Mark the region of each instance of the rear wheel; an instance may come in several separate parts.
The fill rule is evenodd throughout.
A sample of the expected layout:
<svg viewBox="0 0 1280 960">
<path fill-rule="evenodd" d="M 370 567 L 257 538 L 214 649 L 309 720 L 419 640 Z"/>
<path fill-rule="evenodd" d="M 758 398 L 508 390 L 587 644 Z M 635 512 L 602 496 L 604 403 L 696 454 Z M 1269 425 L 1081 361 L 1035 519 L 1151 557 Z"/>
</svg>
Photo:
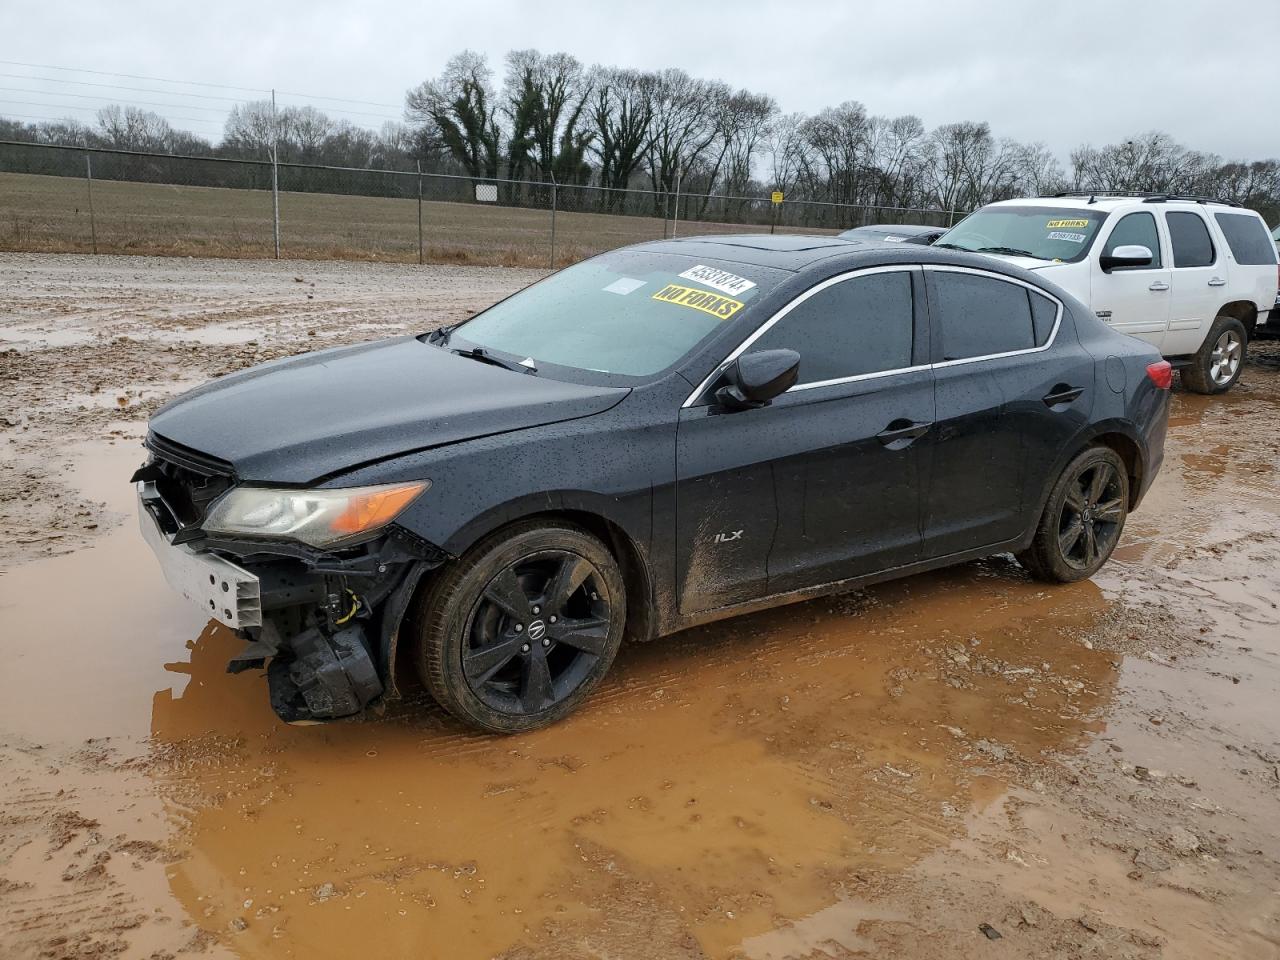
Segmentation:
<svg viewBox="0 0 1280 960">
<path fill-rule="evenodd" d="M 489 732 L 510 733 L 542 727 L 563 717 L 585 699 L 606 673 L 620 645 L 626 616 L 625 589 L 617 563 L 601 541 L 573 525 L 530 521 L 508 528 L 480 542 L 433 581 L 418 608 L 416 663 L 420 677 L 434 698 L 450 713 L 473 726 Z"/>
<path fill-rule="evenodd" d="M 1215 319 L 1208 335 L 1188 366 L 1182 369 L 1182 381 L 1192 391 L 1203 394 L 1216 394 L 1228 390 L 1238 379 L 1243 367 L 1248 338 L 1243 324 L 1235 317 L 1220 316 Z"/>
<path fill-rule="evenodd" d="M 1091 447 L 1080 454 L 1068 465 L 1052 491 L 1030 547 L 1018 556 L 1019 561 L 1038 579 L 1059 582 L 1071 582 L 1087 578 L 1097 571 L 1109 558 L 1119 540 L 1126 519 L 1129 499 L 1127 471 L 1119 456 L 1107 447 Z"/>
</svg>

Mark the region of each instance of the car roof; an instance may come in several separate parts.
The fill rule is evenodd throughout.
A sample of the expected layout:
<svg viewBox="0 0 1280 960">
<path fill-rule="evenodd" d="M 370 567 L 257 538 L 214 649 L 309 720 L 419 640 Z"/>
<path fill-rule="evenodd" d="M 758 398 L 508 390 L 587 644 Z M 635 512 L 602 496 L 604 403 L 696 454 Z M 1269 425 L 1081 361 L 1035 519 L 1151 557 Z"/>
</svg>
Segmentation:
<svg viewBox="0 0 1280 960">
<path fill-rule="evenodd" d="M 902 264 L 932 264 L 962 266 L 1009 276 L 1043 286 L 1045 280 L 1022 268 L 986 255 L 916 244 L 905 245 L 825 236 L 748 234 L 744 235 L 702 236 L 653 241 L 622 249 L 673 254 L 691 258 L 765 267 L 796 273 L 819 268 L 827 273 L 874 266 Z"/>
<path fill-rule="evenodd" d="M 934 232 L 944 232 L 949 228 L 943 227 L 912 224 L 884 224 L 882 225 L 863 225 L 842 232 L 840 236 L 845 237 L 858 234 L 882 234 L 912 236 Z"/>
<path fill-rule="evenodd" d="M 1006 207 L 1010 206 L 1049 207 L 1060 209 L 1098 210 L 1109 212 L 1124 206 L 1139 204 L 1150 206 L 1163 205 L 1175 205 L 1211 207 L 1223 212 L 1253 213 L 1239 205 L 1208 199 L 1172 196 L 1149 196 L 1140 194 L 1126 195 L 1099 195 L 1090 196 L 1053 196 L 1020 198 L 997 201 L 987 204 L 983 207 Z"/>
</svg>

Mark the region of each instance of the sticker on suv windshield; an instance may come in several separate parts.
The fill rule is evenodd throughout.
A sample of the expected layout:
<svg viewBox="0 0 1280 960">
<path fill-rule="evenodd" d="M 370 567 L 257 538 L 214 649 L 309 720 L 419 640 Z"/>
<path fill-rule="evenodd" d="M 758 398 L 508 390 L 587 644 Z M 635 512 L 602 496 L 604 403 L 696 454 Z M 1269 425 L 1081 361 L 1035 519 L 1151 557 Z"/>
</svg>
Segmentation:
<svg viewBox="0 0 1280 960">
<path fill-rule="evenodd" d="M 1059 219 L 1047 221 L 1046 229 L 1067 228 L 1081 228 L 1088 227 L 1091 222 L 1087 219 Z"/>
<path fill-rule="evenodd" d="M 652 295 L 652 299 L 692 308 L 716 317 L 723 320 L 729 318 L 745 305 L 740 301 L 706 291 L 680 285 L 670 284 Z"/>
<path fill-rule="evenodd" d="M 1047 240 L 1057 240 L 1068 241 L 1074 243 L 1084 243 L 1087 238 L 1085 234 L 1069 232 L 1056 231 L 1050 232 L 1047 236 Z"/>
<path fill-rule="evenodd" d="M 706 285 L 723 293 L 733 296 L 739 296 L 757 285 L 753 282 L 725 271 L 703 265 L 697 265 L 681 273 L 679 277 Z"/>
</svg>

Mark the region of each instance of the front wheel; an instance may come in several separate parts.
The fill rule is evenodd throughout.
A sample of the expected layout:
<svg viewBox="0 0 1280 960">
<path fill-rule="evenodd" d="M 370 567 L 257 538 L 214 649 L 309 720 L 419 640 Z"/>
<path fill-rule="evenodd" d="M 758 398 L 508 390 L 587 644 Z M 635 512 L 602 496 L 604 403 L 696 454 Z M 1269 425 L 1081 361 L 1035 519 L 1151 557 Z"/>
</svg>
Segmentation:
<svg viewBox="0 0 1280 960">
<path fill-rule="evenodd" d="M 1219 315 L 1215 320 L 1208 335 L 1188 366 L 1182 369 L 1182 380 L 1191 391 L 1203 394 L 1213 394 L 1225 392 L 1237 381 L 1242 371 L 1248 339 L 1244 326 L 1237 318 Z"/>
<path fill-rule="evenodd" d="M 616 561 L 602 542 L 574 525 L 530 521 L 505 529 L 481 541 L 438 575 L 427 589 L 416 613 L 416 663 L 420 677 L 434 698 L 449 712 L 470 725 L 489 732 L 512 733 L 543 727 L 563 717 L 585 699 L 606 673 L 620 646 L 626 618 L 625 587 Z"/>
<path fill-rule="evenodd" d="M 1073 582 L 1092 576 L 1110 557 L 1120 537 L 1126 519 L 1129 500 L 1127 471 L 1119 456 L 1109 447 L 1091 447 L 1074 458 L 1064 471 L 1051 493 L 1031 544 L 1017 559 L 1038 579 L 1057 582 Z"/>
</svg>

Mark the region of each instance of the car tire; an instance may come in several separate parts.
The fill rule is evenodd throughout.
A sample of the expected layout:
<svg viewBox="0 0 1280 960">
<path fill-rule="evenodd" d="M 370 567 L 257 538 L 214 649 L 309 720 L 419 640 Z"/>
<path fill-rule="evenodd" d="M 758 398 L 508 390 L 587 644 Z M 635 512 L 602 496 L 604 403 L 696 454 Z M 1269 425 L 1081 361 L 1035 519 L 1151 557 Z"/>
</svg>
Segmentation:
<svg viewBox="0 0 1280 960">
<path fill-rule="evenodd" d="M 1188 366 L 1181 369 L 1183 383 L 1193 392 L 1210 395 L 1224 392 L 1233 386 L 1242 372 L 1249 337 L 1243 325 L 1238 319 L 1228 316 L 1218 316 L 1212 325 L 1208 335 Z"/>
<path fill-rule="evenodd" d="M 609 668 L 622 641 L 626 617 L 626 590 L 618 564 L 604 544 L 580 527 L 560 522 L 526 521 L 489 535 L 435 575 L 418 600 L 412 623 L 416 641 L 414 661 L 424 686 L 449 713 L 480 731 L 514 734 L 552 724 L 576 708 L 596 687 Z"/>
<path fill-rule="evenodd" d="M 1127 471 L 1122 459 L 1111 448 L 1096 446 L 1087 449 L 1071 460 L 1054 486 L 1029 547 L 1017 556 L 1019 562 L 1037 579 L 1052 582 L 1073 582 L 1091 577 L 1109 558 L 1119 540 L 1128 513 L 1129 491 Z"/>
</svg>

